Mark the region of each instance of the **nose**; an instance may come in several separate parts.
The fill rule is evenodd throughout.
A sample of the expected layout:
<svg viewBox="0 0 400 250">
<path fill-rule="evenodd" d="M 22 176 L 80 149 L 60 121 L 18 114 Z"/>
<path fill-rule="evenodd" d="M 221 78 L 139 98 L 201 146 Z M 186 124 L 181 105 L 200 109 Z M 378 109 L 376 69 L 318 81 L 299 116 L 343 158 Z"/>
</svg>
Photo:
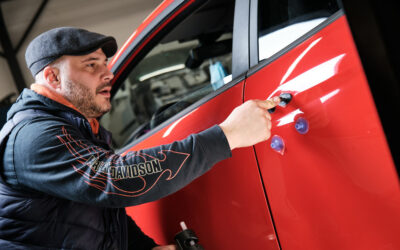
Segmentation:
<svg viewBox="0 0 400 250">
<path fill-rule="evenodd" d="M 114 78 L 114 74 L 110 71 L 108 67 L 107 68 L 106 66 L 105 71 L 103 75 L 103 79 L 104 81 L 108 81 L 108 82 L 112 80 Z"/>
</svg>

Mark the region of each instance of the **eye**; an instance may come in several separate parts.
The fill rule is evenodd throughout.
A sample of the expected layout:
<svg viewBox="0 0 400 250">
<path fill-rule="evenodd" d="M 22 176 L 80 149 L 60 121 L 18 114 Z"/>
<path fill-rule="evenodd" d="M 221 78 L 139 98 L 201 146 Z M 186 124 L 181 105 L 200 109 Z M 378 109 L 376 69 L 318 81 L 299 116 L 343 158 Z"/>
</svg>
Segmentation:
<svg viewBox="0 0 400 250">
<path fill-rule="evenodd" d="M 91 63 L 86 65 L 89 67 L 94 67 L 95 65 L 95 63 Z"/>
</svg>

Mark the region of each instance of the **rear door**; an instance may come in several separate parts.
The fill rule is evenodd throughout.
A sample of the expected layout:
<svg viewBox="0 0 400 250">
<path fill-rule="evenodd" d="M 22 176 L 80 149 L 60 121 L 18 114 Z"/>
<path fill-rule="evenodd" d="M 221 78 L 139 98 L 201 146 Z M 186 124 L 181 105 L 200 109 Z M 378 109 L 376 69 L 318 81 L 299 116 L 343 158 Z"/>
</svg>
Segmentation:
<svg viewBox="0 0 400 250">
<path fill-rule="evenodd" d="M 252 16 L 257 18 L 250 27 L 251 66 L 245 86 L 245 99 L 265 99 L 283 93 L 290 93 L 293 98 L 285 107 L 277 107 L 273 114 L 272 140 L 254 146 L 278 236 L 282 249 L 400 249 L 398 234 L 400 227 L 400 195 L 397 174 L 367 82 L 344 14 L 337 1 L 275 1 L 259 0 L 252 10 Z"/>
<path fill-rule="evenodd" d="M 102 118 L 102 125 L 113 132 L 114 146 L 121 152 L 136 150 L 168 143 L 185 138 L 189 134 L 198 132 L 223 121 L 234 108 L 243 102 L 244 73 L 248 70 L 248 64 L 241 66 L 242 63 L 248 61 L 248 53 L 243 54 L 236 47 L 248 41 L 247 36 L 240 33 L 233 37 L 234 22 L 240 31 L 248 29 L 249 12 L 235 12 L 235 1 L 227 0 L 214 0 L 210 1 L 168 1 L 151 15 L 152 20 L 145 28 L 139 27 L 136 37 L 123 47 L 117 60 L 113 67 L 116 77 L 114 83 L 115 93 L 112 100 L 112 110 Z M 139 206 L 127 208 L 128 214 L 134 218 L 143 231 L 151 236 L 160 244 L 172 243 L 174 235 L 181 230 L 178 222 L 183 221 L 196 232 L 204 249 L 279 249 L 269 211 L 254 152 L 252 148 L 233 150 L 231 158 L 216 165 L 210 172 L 196 180 L 186 188 L 162 200 Z M 245 6 L 249 7 L 249 1 L 241 1 Z"/>
</svg>

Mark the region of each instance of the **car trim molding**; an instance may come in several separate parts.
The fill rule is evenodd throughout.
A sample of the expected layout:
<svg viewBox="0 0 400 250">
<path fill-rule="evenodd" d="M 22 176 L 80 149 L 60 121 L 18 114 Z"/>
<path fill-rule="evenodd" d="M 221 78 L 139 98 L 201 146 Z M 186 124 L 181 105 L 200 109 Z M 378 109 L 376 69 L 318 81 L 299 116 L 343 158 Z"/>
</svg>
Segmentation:
<svg viewBox="0 0 400 250">
<path fill-rule="evenodd" d="M 235 3 L 234 18 L 233 33 L 232 56 L 232 79 L 246 72 L 249 68 L 249 39 L 241 39 L 249 36 L 249 13 L 250 5 L 249 0 L 237 0 Z"/>
</svg>

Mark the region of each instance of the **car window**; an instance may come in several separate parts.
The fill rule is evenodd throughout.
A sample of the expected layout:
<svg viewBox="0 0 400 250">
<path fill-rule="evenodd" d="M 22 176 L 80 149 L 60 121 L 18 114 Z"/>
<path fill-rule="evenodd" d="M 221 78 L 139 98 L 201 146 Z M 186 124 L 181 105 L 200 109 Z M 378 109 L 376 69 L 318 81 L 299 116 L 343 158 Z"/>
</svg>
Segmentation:
<svg viewBox="0 0 400 250">
<path fill-rule="evenodd" d="M 301 0 L 295 1 L 289 0 L 285 1 L 279 0 L 259 0 L 258 17 L 258 27 L 259 61 L 267 59 L 296 40 L 297 39 L 321 23 L 334 13 L 339 10 L 339 5 L 337 1 L 333 0 Z"/>
<path fill-rule="evenodd" d="M 101 124 L 113 134 L 113 143 L 115 148 L 120 148 L 152 130 L 168 119 L 185 109 L 203 97 L 215 91 L 231 81 L 233 12 L 234 1 L 211 1 L 178 25 L 171 31 L 131 70 L 112 100 L 112 110 L 101 118 Z"/>
</svg>

